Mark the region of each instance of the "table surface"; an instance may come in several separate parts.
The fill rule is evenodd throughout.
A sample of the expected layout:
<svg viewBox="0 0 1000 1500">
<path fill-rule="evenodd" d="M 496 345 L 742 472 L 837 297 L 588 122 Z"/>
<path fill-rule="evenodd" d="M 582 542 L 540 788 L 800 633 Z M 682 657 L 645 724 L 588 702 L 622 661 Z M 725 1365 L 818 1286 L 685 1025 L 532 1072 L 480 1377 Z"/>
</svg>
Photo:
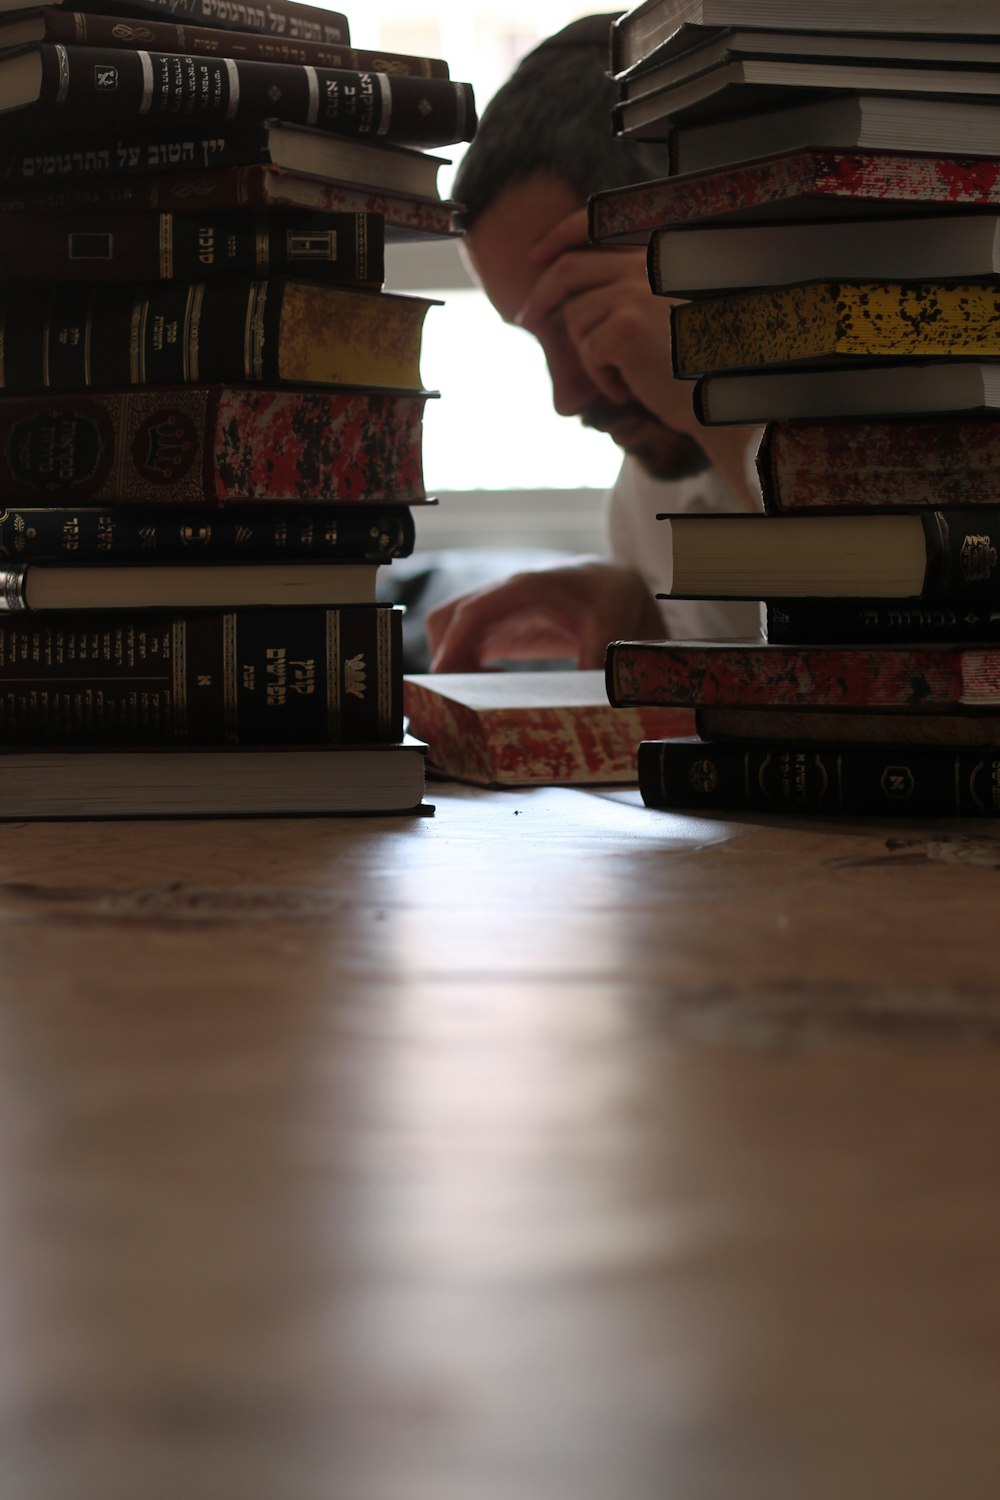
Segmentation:
<svg viewBox="0 0 1000 1500">
<path fill-rule="evenodd" d="M 0 891 L 0 1492 L 21 1500 L 613 1500 L 995 1500 L 1000 1491 L 1000 995 L 997 980 L 1000 833 L 987 823 L 719 822 L 647 811 L 634 790 L 487 792 L 441 785 L 433 818 L 3 825 Z"/>
</svg>

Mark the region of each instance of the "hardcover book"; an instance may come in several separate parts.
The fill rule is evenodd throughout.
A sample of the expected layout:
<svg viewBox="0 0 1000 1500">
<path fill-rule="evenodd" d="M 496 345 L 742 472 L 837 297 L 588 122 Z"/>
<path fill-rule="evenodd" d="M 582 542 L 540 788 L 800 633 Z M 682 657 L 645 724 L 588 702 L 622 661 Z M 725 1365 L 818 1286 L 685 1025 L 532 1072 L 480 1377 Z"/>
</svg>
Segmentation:
<svg viewBox="0 0 1000 1500">
<path fill-rule="evenodd" d="M 74 561 L 51 565 L 15 563 L 0 567 L 0 614 L 41 611 L 90 611 L 159 609 L 211 609 L 374 604 L 377 564 L 363 562 L 323 563 L 270 561 L 259 563 L 86 564 Z"/>
<path fill-rule="evenodd" d="M 708 219 L 728 223 L 818 220 L 826 226 L 836 214 L 857 222 L 860 215 L 912 212 L 919 207 L 941 209 L 1000 206 L 1000 159 L 882 151 L 870 149 L 795 150 L 761 160 L 608 189 L 590 196 L 588 206 L 590 238 L 596 242 L 647 243 L 651 233 L 661 226 L 695 224 Z M 954 226 L 960 221 L 952 214 L 947 222 Z"/>
<path fill-rule="evenodd" d="M 884 513 L 877 510 L 789 515 L 659 515 L 668 532 L 671 562 L 661 598 L 780 598 L 799 599 L 878 598 L 986 609 L 1000 604 L 998 553 L 1000 542 L 1000 506 L 968 510 L 923 509 L 909 513 Z"/>
<path fill-rule="evenodd" d="M 759 811 L 783 814 L 827 814 L 888 817 L 1000 816 L 1000 754 L 985 751 L 899 744 L 888 747 L 812 743 L 704 742 L 693 739 L 663 739 L 640 744 L 637 757 L 640 791 L 646 805 L 667 810 L 698 811 Z"/>
<path fill-rule="evenodd" d="M 0 51 L 46 42 L 99 47 L 126 48 L 187 55 L 203 55 L 288 64 L 310 64 L 321 67 L 421 77 L 448 78 L 449 66 L 443 59 L 353 48 L 344 43 L 304 39 L 287 33 L 231 31 L 169 18 L 165 8 L 163 19 L 94 14 L 45 6 L 41 10 L 29 11 L 0 22 Z"/>
<path fill-rule="evenodd" d="M 337 133 L 430 148 L 470 139 L 477 125 L 472 85 L 453 81 L 271 62 L 135 50 L 42 43 L 33 48 L 0 57 L 0 107 L 7 111 L 36 104 L 41 110 L 81 115 L 135 115 L 168 122 L 178 116 L 212 118 L 222 122 L 276 118 Z"/>
<path fill-rule="evenodd" d="M 804 369 L 791 372 L 773 372 L 762 369 L 743 375 L 718 375 L 698 381 L 692 397 L 698 419 L 706 425 L 765 423 L 771 419 L 816 419 L 927 414 L 933 416 L 955 413 L 970 415 L 1000 412 L 1000 363 L 958 359 L 934 361 L 887 362 L 881 367 L 855 365 L 838 369 Z"/>
<path fill-rule="evenodd" d="M 420 811 L 425 784 L 425 747 L 410 736 L 398 743 L 377 745 L 325 745 L 319 748 L 158 749 L 20 751 L 8 749 L 0 754 L 0 819 L 58 820 L 187 817 L 240 817 L 244 818 L 404 813 Z"/>
<path fill-rule="evenodd" d="M 1000 423 L 991 419 L 940 418 L 929 416 L 917 421 L 904 418 L 848 421 L 777 421 L 767 424 L 756 455 L 765 511 L 780 513 L 844 507 L 892 509 L 925 505 L 941 507 L 1000 506 Z"/>
<path fill-rule="evenodd" d="M 925 150 L 936 155 L 1000 156 L 1000 115 L 993 102 L 958 98 L 862 93 L 836 95 L 708 122 L 679 125 L 668 136 L 672 172 L 699 172 L 789 151 L 857 147 L 914 152 Z"/>
<path fill-rule="evenodd" d="M 662 228 L 653 232 L 649 242 L 648 267 L 650 287 L 656 295 L 691 299 L 721 290 L 742 290 L 810 281 L 879 280 L 931 281 L 996 277 L 1000 269 L 1000 213 L 967 215 L 955 213 L 935 216 L 853 218 L 823 223 Z"/>
<path fill-rule="evenodd" d="M 196 25 L 224 31 L 232 30 L 321 42 L 347 45 L 350 40 L 349 24 L 345 14 L 296 0 L 71 0 L 72 10 L 119 14 L 130 18 L 145 17 L 175 21 L 180 17 Z M 16 11 L 26 8 L 20 0 L 3 8 Z"/>
<path fill-rule="evenodd" d="M 832 364 L 862 361 L 1000 356 L 1000 285 L 988 281 L 936 282 L 813 282 L 714 297 L 672 308 L 674 370 L 681 379 L 712 373 L 793 364 Z"/>
<path fill-rule="evenodd" d="M 409 505 L 360 506 L 287 504 L 279 506 L 232 505 L 223 511 L 206 507 L 193 508 L 173 503 L 138 507 L 13 506 L 0 509 L 0 559 L 22 563 L 209 563 L 313 561 L 357 561 L 380 563 L 412 553 L 416 529 Z"/>
<path fill-rule="evenodd" d="M 403 734 L 400 612 L 384 605 L 163 612 L 102 611 L 0 618 L 0 744 L 33 748 L 141 745 L 301 745 L 398 742 Z"/>
<path fill-rule="evenodd" d="M 915 603 L 907 600 L 868 598 L 814 601 L 781 600 L 765 600 L 765 628 L 767 640 L 773 644 L 824 643 L 835 644 L 912 644 L 964 641 L 1000 641 L 1000 609 L 989 602 L 949 604 Z"/>
<path fill-rule="evenodd" d="M 325 503 L 419 503 L 426 498 L 422 467 L 422 420 L 427 395 L 197 384 L 146 390 L 114 389 L 102 392 L 0 398 L 0 488 L 7 504 L 50 502 L 142 507 L 152 504 L 225 506 L 272 500 Z"/>
<path fill-rule="evenodd" d="M 419 355 L 423 321 L 431 302 L 424 298 L 344 288 L 299 280 L 274 278 L 251 281 L 235 278 L 192 283 L 29 286 L 0 292 L 0 340 L 4 349 L 0 386 L 13 393 L 161 385 L 246 382 L 261 385 L 310 384 L 420 391 Z"/>
<path fill-rule="evenodd" d="M 384 230 L 382 217 L 371 213 L 269 213 L 246 211 L 218 215 L 195 210 L 187 213 L 110 214 L 99 210 L 19 215 L 18 234 L 0 237 L 0 282 L 200 280 L 217 276 L 253 277 L 289 275 L 345 285 L 379 289 L 384 279 Z"/>
<path fill-rule="evenodd" d="M 822 0 L 791 12 L 785 0 L 644 0 L 617 17 L 611 28 L 611 67 L 615 74 L 665 56 L 693 45 L 689 29 L 672 41 L 682 27 L 719 28 L 738 26 L 787 30 L 792 13 L 797 30 L 864 33 L 876 30 L 888 34 L 969 35 L 996 36 L 996 12 L 991 0 L 962 0 L 959 4 L 942 5 L 939 0 L 881 0 L 876 14 L 865 0 Z"/>
<path fill-rule="evenodd" d="M 442 775 L 479 785 L 496 786 L 621 783 L 634 782 L 636 747 L 643 735 L 690 732 L 694 722 L 689 712 L 676 713 L 645 709 L 617 710 L 610 708 L 601 671 L 545 671 L 423 675 L 407 676 L 404 685 L 404 707 L 412 731 L 429 744 L 430 762 Z"/>
<path fill-rule="evenodd" d="M 716 706 L 697 710 L 696 717 L 697 734 L 704 740 L 729 741 L 764 741 L 779 743 L 905 744 L 938 746 L 981 747 L 1000 750 L 1000 714 L 879 714 L 862 711 L 827 712 L 804 709 L 759 709 Z"/>
<path fill-rule="evenodd" d="M 613 642 L 608 647 L 606 666 L 609 701 L 624 706 L 800 708 L 864 710 L 868 712 L 933 714 L 959 711 L 978 712 L 1000 708 L 1000 646 L 938 643 L 921 646 L 778 645 L 756 642 L 656 642 Z"/>
</svg>

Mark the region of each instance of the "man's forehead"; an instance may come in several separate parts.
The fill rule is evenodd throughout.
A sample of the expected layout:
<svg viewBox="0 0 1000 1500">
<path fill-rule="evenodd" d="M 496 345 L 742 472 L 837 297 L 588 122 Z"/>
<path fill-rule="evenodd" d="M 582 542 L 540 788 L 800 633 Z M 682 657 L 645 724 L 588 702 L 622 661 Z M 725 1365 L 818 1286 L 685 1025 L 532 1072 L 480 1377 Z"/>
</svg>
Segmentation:
<svg viewBox="0 0 1000 1500">
<path fill-rule="evenodd" d="M 466 237 L 465 247 L 476 274 L 488 296 L 504 319 L 511 321 L 520 309 L 543 268 L 529 258 L 530 251 L 547 232 L 580 205 L 578 197 L 563 180 L 546 175 L 537 174 L 503 190 L 489 207 L 481 213 Z"/>
</svg>

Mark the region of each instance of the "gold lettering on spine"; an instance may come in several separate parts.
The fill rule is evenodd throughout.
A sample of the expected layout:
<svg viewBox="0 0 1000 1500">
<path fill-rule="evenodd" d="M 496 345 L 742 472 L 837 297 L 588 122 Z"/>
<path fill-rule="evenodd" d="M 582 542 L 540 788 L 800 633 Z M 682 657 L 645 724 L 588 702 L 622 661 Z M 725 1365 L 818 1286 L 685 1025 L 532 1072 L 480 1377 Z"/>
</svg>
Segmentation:
<svg viewBox="0 0 1000 1500">
<path fill-rule="evenodd" d="M 227 741 L 235 743 L 239 741 L 239 728 L 237 694 L 238 654 L 238 641 L 237 616 L 236 612 L 227 612 L 223 618 L 223 682 L 224 704 L 224 733 Z"/>
<path fill-rule="evenodd" d="M 339 739 L 341 726 L 340 702 L 341 694 L 341 645 L 340 614 L 339 610 L 334 609 L 326 611 L 326 659 L 327 673 L 326 690 L 327 712 L 327 736 L 332 741 Z"/>
<path fill-rule="evenodd" d="M 70 75 L 69 58 L 66 48 L 61 44 L 55 44 L 55 56 L 57 68 L 57 83 L 55 105 L 60 108 L 66 104 L 69 88 Z"/>
<path fill-rule="evenodd" d="M 305 73 L 308 94 L 307 115 L 307 124 L 316 125 L 319 114 L 319 86 L 318 77 L 315 67 L 306 64 Z"/>
<path fill-rule="evenodd" d="M 391 714 L 391 684 L 390 657 L 392 638 L 392 611 L 387 609 L 376 611 L 376 665 L 379 726 L 383 731 L 389 725 Z"/>
<path fill-rule="evenodd" d="M 146 375 L 145 355 L 147 326 L 149 309 L 149 299 L 140 293 L 133 301 L 130 329 L 130 382 L 134 385 L 145 383 Z"/>
<path fill-rule="evenodd" d="M 269 269 L 269 260 L 270 238 L 265 219 L 258 219 L 256 227 L 256 269 L 265 272 Z"/>
<path fill-rule="evenodd" d="M 153 68 L 150 54 L 145 51 L 137 51 L 136 55 L 139 59 L 142 81 L 142 91 L 137 113 L 144 114 L 149 112 L 154 99 L 154 91 Z"/>
<path fill-rule="evenodd" d="M 160 214 L 159 219 L 159 255 L 160 277 L 172 279 L 174 274 L 173 233 L 173 214 Z"/>
<path fill-rule="evenodd" d="M 184 328 L 184 375 L 186 380 L 195 381 L 199 380 L 199 356 L 200 322 L 205 291 L 204 284 L 196 283 L 189 288 L 185 301 Z"/>
<path fill-rule="evenodd" d="M 225 68 L 228 82 L 228 101 L 225 116 L 225 120 L 233 120 L 236 116 L 240 100 L 240 91 L 239 74 L 236 62 L 230 58 L 221 59 Z"/>
<path fill-rule="evenodd" d="M 244 336 L 244 375 L 247 380 L 259 380 L 263 379 L 264 353 L 264 319 L 266 309 L 268 282 L 254 282 L 251 286 L 247 307 Z"/>
<path fill-rule="evenodd" d="M 183 616 L 174 620 L 171 627 L 170 635 L 172 659 L 172 673 L 173 733 L 180 737 L 186 737 L 188 729 L 188 713 L 186 669 L 187 661 L 186 623 Z"/>
<path fill-rule="evenodd" d="M 368 218 L 366 213 L 359 213 L 356 217 L 357 232 L 356 237 L 356 273 L 359 280 L 366 279 L 368 270 Z"/>
</svg>

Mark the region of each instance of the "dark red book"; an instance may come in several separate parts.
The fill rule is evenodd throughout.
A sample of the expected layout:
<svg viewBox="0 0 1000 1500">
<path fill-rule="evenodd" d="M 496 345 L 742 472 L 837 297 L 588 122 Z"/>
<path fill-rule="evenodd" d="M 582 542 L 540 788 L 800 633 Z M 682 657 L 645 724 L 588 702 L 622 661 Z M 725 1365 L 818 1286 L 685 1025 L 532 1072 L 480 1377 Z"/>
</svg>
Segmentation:
<svg viewBox="0 0 1000 1500">
<path fill-rule="evenodd" d="M 719 705 L 765 708 L 863 709 L 868 712 L 933 714 L 961 709 L 971 712 L 1000 708 L 1000 647 L 977 644 L 931 644 L 924 646 L 775 645 L 756 642 L 654 642 L 614 642 L 607 648 L 606 673 L 609 701 L 622 706 L 649 705 L 688 707 Z"/>
<path fill-rule="evenodd" d="M 151 504 L 229 506 L 268 501 L 353 504 L 363 508 L 378 503 L 414 504 L 426 498 L 422 468 L 422 419 L 427 396 L 194 384 L 182 387 L 0 398 L 0 490 L 6 505 L 50 503 L 144 507 Z"/>
<path fill-rule="evenodd" d="M 44 44 L 0 58 L 0 103 L 6 111 L 37 104 L 41 110 L 82 116 L 134 114 L 148 121 L 176 122 L 179 117 L 233 121 L 278 119 L 354 137 L 432 147 L 471 139 L 477 125 L 472 85 L 444 80 L 350 70 L 138 50 Z"/>
</svg>

